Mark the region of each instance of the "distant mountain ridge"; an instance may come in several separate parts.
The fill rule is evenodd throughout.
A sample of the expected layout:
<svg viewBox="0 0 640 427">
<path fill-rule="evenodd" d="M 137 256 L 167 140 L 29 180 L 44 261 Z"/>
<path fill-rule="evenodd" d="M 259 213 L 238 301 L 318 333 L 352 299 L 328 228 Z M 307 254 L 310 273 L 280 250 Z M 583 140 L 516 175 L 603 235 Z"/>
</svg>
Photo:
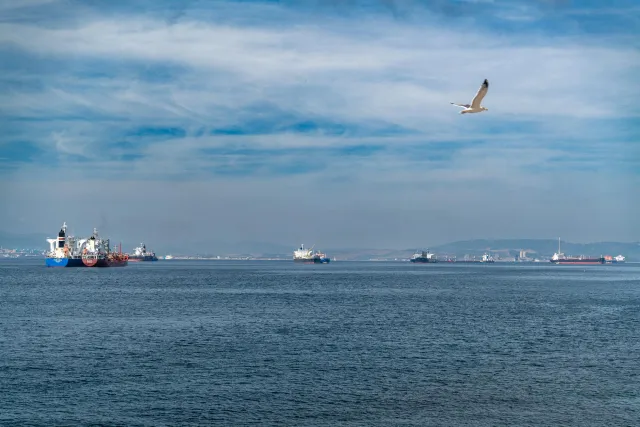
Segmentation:
<svg viewBox="0 0 640 427">
<path fill-rule="evenodd" d="M 36 233 L 24 234 L 17 234 L 1 231 L 0 232 L 0 247 L 15 249 L 44 249 L 49 246 L 46 240 L 47 237 L 55 237 L 58 232 L 54 233 L 50 236 L 43 234 Z"/>
<path fill-rule="evenodd" d="M 476 253 L 487 251 L 498 252 L 508 252 L 513 255 L 522 250 L 537 256 L 542 256 L 551 255 L 558 251 L 558 241 L 553 239 L 478 239 L 472 240 L 460 241 L 434 247 L 434 251 L 459 253 L 463 252 Z M 614 255 L 622 254 L 628 257 L 633 256 L 640 257 L 640 242 L 609 242 L 575 243 L 568 242 L 560 240 L 560 248 L 562 252 L 568 255 L 592 255 L 596 256 L 603 255 Z"/>
<path fill-rule="evenodd" d="M 381 249 L 327 250 L 328 255 L 344 259 L 362 260 L 373 259 L 406 259 L 418 250 L 429 250 L 439 256 L 454 256 L 461 257 L 465 255 L 480 256 L 486 252 L 502 258 L 511 258 L 520 255 L 520 251 L 525 251 L 527 257 L 543 259 L 549 259 L 558 249 L 558 241 L 553 239 L 475 239 L 471 240 L 458 241 L 436 246 L 424 246 L 402 250 Z M 612 242 L 572 243 L 561 240 L 561 251 L 567 255 L 588 255 L 592 256 L 609 255 L 614 256 L 622 254 L 630 261 L 640 261 L 640 242 Z"/>
</svg>

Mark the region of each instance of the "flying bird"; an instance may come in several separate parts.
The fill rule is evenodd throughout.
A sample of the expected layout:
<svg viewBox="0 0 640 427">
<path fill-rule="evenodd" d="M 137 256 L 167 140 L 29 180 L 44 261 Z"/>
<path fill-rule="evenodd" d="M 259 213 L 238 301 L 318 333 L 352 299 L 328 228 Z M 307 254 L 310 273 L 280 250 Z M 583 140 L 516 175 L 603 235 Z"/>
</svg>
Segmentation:
<svg viewBox="0 0 640 427">
<path fill-rule="evenodd" d="M 486 111 L 489 109 L 480 105 L 488 90 L 489 84 L 488 80 L 485 79 L 472 101 L 471 104 L 458 104 L 451 102 L 451 104 L 465 108 L 459 114 L 472 113 L 476 113 Z"/>
</svg>

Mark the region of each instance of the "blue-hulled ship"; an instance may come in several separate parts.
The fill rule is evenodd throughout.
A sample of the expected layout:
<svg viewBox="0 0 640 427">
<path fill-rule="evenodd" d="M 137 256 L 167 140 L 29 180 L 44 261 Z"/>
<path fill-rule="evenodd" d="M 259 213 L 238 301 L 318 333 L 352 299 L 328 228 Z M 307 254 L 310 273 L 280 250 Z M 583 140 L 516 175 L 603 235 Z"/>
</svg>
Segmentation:
<svg viewBox="0 0 640 427">
<path fill-rule="evenodd" d="M 415 263 L 437 263 L 438 261 L 437 256 L 428 250 L 426 251 L 415 252 L 410 260 L 410 262 Z"/>
<path fill-rule="evenodd" d="M 58 234 L 58 237 L 54 239 L 47 239 L 50 246 L 50 251 L 46 254 L 45 261 L 47 267 L 120 267 L 128 265 L 128 255 L 111 251 L 109 239 L 101 239 L 98 234 L 95 228 L 91 237 L 79 239 L 73 236 L 68 236 L 66 222 L 64 222 Z"/>
<path fill-rule="evenodd" d="M 130 255 L 128 259 L 130 262 L 147 261 L 158 261 L 157 257 L 153 251 L 147 251 L 146 245 L 143 243 L 138 247 L 134 248 L 134 253 Z"/>
<path fill-rule="evenodd" d="M 319 264 L 327 264 L 330 262 L 330 258 L 325 254 L 318 251 L 313 252 L 313 247 L 310 249 L 305 249 L 303 244 L 299 249 L 294 251 L 293 258 L 294 262 L 310 263 Z"/>
</svg>

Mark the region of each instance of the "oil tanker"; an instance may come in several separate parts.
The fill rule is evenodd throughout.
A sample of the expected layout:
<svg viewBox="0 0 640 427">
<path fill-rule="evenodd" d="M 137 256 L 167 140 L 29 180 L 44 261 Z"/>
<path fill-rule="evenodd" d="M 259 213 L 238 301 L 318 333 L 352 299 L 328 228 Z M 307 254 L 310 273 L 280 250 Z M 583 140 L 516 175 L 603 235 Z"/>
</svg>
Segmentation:
<svg viewBox="0 0 640 427">
<path fill-rule="evenodd" d="M 121 249 L 117 252 L 111 250 L 109 239 L 103 239 L 99 237 L 97 230 L 94 228 L 92 235 L 88 238 L 78 238 L 67 235 L 67 226 L 65 221 L 58 234 L 57 238 L 47 240 L 50 246 L 50 249 L 45 258 L 45 263 L 47 267 L 123 267 L 128 265 L 128 255 L 121 252 Z"/>
<path fill-rule="evenodd" d="M 605 257 L 601 256 L 600 257 L 578 256 L 565 256 L 565 254 L 561 252 L 560 241 L 560 237 L 558 240 L 558 252 L 554 254 L 550 260 L 550 262 L 554 264 L 565 265 L 590 265 L 605 264 L 606 262 Z"/>
<path fill-rule="evenodd" d="M 471 259 L 464 258 L 460 260 L 456 259 L 458 258 L 449 259 L 448 258 L 446 262 L 453 263 L 465 264 L 486 263 L 495 263 L 495 259 L 490 255 L 486 253 L 484 253 L 481 258 L 482 259 L 475 259 L 475 257 Z"/>
<path fill-rule="evenodd" d="M 146 245 L 142 242 L 139 247 L 134 248 L 134 253 L 130 255 L 128 259 L 130 262 L 149 261 L 158 261 L 157 257 L 153 251 L 147 252 Z"/>
<path fill-rule="evenodd" d="M 330 262 L 330 258 L 326 256 L 327 255 L 318 251 L 313 252 L 313 247 L 310 249 L 305 249 L 303 244 L 301 247 L 293 252 L 293 258 L 294 262 L 310 263 L 319 264 L 325 264 Z"/>
<path fill-rule="evenodd" d="M 415 252 L 410 260 L 410 262 L 415 263 L 434 263 L 438 262 L 437 257 L 432 253 L 429 250 L 425 251 Z"/>
</svg>

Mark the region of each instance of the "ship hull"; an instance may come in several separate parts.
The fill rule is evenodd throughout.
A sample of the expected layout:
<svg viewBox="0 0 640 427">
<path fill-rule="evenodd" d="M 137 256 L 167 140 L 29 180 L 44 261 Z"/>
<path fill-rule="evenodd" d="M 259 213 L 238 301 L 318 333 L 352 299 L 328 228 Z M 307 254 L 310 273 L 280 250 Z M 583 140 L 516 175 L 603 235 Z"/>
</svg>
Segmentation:
<svg viewBox="0 0 640 427">
<path fill-rule="evenodd" d="M 410 259 L 410 262 L 415 263 L 437 263 L 437 260 L 433 259 L 424 258 L 420 257 L 421 258 L 416 258 Z"/>
<path fill-rule="evenodd" d="M 45 263 L 47 267 L 85 267 L 82 258 L 51 258 L 47 257 L 49 258 L 45 258 Z"/>
<path fill-rule="evenodd" d="M 313 264 L 325 264 L 330 262 L 330 258 L 318 258 L 304 259 L 294 258 L 294 262 L 298 263 Z"/>
<path fill-rule="evenodd" d="M 597 260 L 590 260 L 568 261 L 551 261 L 552 264 L 563 265 L 592 265 L 607 264 L 603 261 L 602 261 L 595 259 Z"/>
<path fill-rule="evenodd" d="M 149 256 L 151 255 L 143 256 L 138 256 L 132 255 L 134 256 L 129 256 L 129 257 L 128 261 L 133 262 L 141 262 L 145 261 L 147 262 L 158 261 L 158 258 L 155 256 Z"/>
<path fill-rule="evenodd" d="M 604 259 L 600 259 L 588 259 L 566 260 L 552 260 L 551 263 L 559 265 L 597 265 L 604 264 L 606 263 Z"/>
<path fill-rule="evenodd" d="M 448 260 L 447 262 L 451 263 L 470 264 L 480 264 L 495 263 L 495 261 L 491 260 L 487 261 L 477 260 Z"/>
<path fill-rule="evenodd" d="M 93 258 L 84 259 L 80 258 L 46 258 L 45 263 L 47 267 L 82 267 L 86 268 L 101 267 L 123 267 L 128 265 L 127 260 L 109 260 L 102 258 L 97 259 Z"/>
<path fill-rule="evenodd" d="M 96 267 L 102 267 L 100 268 L 109 267 L 124 267 L 128 265 L 128 261 L 126 260 L 115 260 L 101 259 L 96 265 Z"/>
<path fill-rule="evenodd" d="M 89 256 L 90 257 L 83 257 L 82 261 L 85 266 L 88 267 L 94 267 L 98 264 L 99 260 L 97 257 L 93 257 Z"/>
</svg>

